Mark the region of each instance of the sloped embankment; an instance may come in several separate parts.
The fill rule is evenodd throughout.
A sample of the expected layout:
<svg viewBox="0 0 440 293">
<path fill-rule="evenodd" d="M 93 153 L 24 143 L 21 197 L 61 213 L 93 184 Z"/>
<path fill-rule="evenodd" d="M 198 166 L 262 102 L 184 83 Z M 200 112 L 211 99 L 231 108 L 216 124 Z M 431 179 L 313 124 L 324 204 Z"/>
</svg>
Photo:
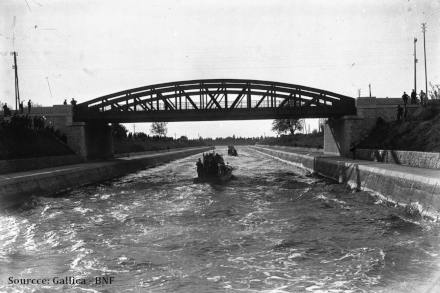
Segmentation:
<svg viewBox="0 0 440 293">
<path fill-rule="evenodd" d="M 386 122 L 379 119 L 375 127 L 370 133 L 357 147 L 369 149 L 385 149 L 402 150 L 415 151 L 436 152 L 440 152 L 440 109 L 428 108 L 421 107 L 405 120 L 401 121 Z"/>
<path fill-rule="evenodd" d="M 11 127 L 8 125 L 0 125 L 0 160 L 6 160 L 20 158 L 40 157 L 51 156 L 69 155 L 74 153 L 66 144 L 54 135 L 53 131 L 44 128 L 38 130 L 21 127 Z"/>
</svg>

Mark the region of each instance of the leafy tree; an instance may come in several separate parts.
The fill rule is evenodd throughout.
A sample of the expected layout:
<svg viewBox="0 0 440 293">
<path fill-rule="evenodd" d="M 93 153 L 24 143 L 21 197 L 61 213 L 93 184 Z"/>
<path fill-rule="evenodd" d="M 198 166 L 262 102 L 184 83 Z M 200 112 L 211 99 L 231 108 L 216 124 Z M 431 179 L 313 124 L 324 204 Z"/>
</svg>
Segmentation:
<svg viewBox="0 0 440 293">
<path fill-rule="evenodd" d="M 165 122 L 153 122 L 151 126 L 151 130 L 150 130 L 153 135 L 161 136 L 165 137 L 167 133 L 167 123 Z"/>
<path fill-rule="evenodd" d="M 125 126 L 118 123 L 112 123 L 111 127 L 112 135 L 115 139 L 120 140 L 126 139 L 127 137 L 127 133 L 128 131 Z"/>
<path fill-rule="evenodd" d="M 186 136 L 181 136 L 179 139 L 179 140 L 187 142 L 185 141 L 188 141 L 188 137 Z"/>
<path fill-rule="evenodd" d="M 303 128 L 303 120 L 299 119 L 275 119 L 272 124 L 272 130 L 279 134 L 280 135 L 289 132 L 290 136 L 291 135 L 295 134 L 296 131 L 301 131 Z"/>
</svg>

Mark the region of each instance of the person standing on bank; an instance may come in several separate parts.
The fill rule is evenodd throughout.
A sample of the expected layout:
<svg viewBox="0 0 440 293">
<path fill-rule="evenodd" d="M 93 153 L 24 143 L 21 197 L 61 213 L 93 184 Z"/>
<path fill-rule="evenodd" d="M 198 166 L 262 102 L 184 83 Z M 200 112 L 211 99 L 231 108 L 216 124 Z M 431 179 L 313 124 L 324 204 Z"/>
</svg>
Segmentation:
<svg viewBox="0 0 440 293">
<path fill-rule="evenodd" d="M 402 117 L 403 113 L 403 109 L 400 104 L 399 106 L 398 104 L 397 109 L 397 121 L 400 121 Z"/>
<path fill-rule="evenodd" d="M 10 111 L 7 105 L 7 104 L 6 102 L 3 106 L 3 108 L 4 116 L 6 117 L 10 116 Z"/>
<path fill-rule="evenodd" d="M 402 96 L 402 99 L 404 103 L 404 105 L 407 105 L 409 97 L 407 93 L 405 91 Z"/>
<path fill-rule="evenodd" d="M 427 97 L 423 90 L 421 90 L 419 95 L 421 104 L 424 106 L 426 106 L 427 102 Z"/>
<path fill-rule="evenodd" d="M 411 95 L 411 104 L 417 104 L 417 95 L 415 90 L 413 88 Z"/>
<path fill-rule="evenodd" d="M 28 108 L 28 114 L 30 114 L 32 105 L 31 100 L 29 99 L 27 104 Z"/>
</svg>

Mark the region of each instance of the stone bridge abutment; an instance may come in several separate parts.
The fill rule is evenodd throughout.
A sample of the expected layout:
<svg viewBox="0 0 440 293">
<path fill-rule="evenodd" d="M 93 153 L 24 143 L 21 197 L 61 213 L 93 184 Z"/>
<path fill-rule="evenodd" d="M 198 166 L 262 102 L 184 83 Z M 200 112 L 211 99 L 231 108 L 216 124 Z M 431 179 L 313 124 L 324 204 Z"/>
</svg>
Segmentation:
<svg viewBox="0 0 440 293">
<path fill-rule="evenodd" d="M 101 159 L 113 157 L 113 144 L 111 132 L 111 128 L 108 123 L 102 122 L 95 122 L 91 123 L 81 122 L 74 122 L 73 115 L 73 107 L 70 105 L 55 105 L 51 107 L 35 107 L 31 108 L 30 112 L 25 111 L 23 114 L 32 117 L 37 116 L 45 118 L 46 125 L 53 127 L 66 135 L 68 146 L 78 155 L 86 159 Z"/>
<path fill-rule="evenodd" d="M 377 123 L 378 118 L 382 118 L 386 122 L 397 120 L 397 108 L 400 104 L 403 108 L 403 102 L 401 98 L 387 98 L 365 97 L 356 98 L 356 105 L 357 115 L 343 116 L 339 118 L 332 118 L 328 119 L 324 127 L 324 153 L 333 155 L 350 157 L 352 155 L 350 151 L 351 147 L 357 144 L 368 135 Z M 415 111 L 420 105 L 407 105 L 408 115 Z"/>
</svg>

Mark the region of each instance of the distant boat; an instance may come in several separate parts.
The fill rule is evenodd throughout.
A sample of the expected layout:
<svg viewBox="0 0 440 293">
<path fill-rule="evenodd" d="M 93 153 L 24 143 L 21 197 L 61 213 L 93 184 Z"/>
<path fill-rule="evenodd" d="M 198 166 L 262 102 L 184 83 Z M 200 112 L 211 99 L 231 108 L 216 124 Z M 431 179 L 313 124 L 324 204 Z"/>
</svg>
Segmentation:
<svg viewBox="0 0 440 293">
<path fill-rule="evenodd" d="M 228 148 L 228 155 L 233 156 L 238 156 L 238 155 L 237 151 L 233 145 L 229 145 Z"/>
<path fill-rule="evenodd" d="M 194 179 L 194 183 L 209 182 L 217 183 L 221 184 L 229 181 L 232 177 L 232 167 L 224 163 L 223 157 L 217 153 L 213 152 L 211 153 L 203 154 L 203 161 L 199 158 L 196 164 L 198 177 Z"/>
</svg>

